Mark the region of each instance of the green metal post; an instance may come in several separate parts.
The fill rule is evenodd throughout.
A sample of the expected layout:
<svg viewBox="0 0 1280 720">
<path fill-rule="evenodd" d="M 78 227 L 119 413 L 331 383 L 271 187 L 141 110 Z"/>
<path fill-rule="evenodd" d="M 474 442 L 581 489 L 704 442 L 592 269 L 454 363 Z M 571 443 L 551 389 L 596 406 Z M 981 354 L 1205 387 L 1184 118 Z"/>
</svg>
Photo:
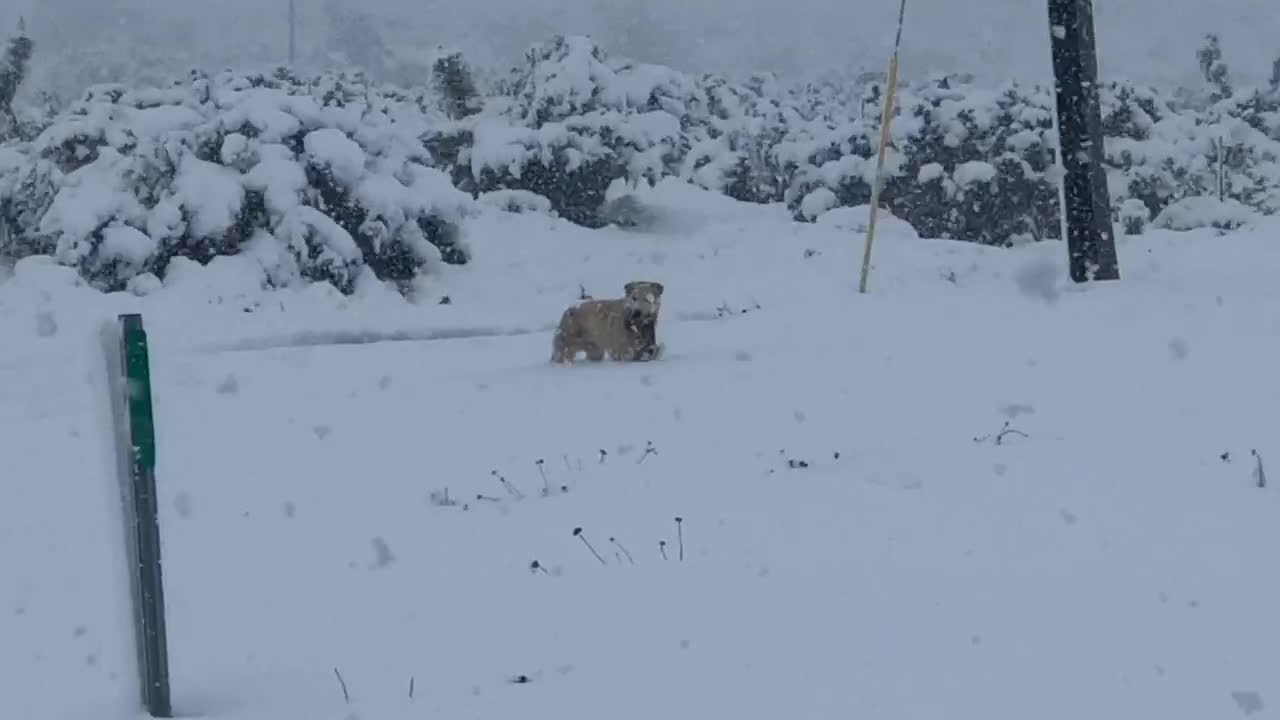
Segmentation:
<svg viewBox="0 0 1280 720">
<path fill-rule="evenodd" d="M 136 313 L 118 316 L 121 345 L 121 364 L 124 383 L 124 405 L 131 451 L 129 461 L 131 507 L 134 546 L 131 560 L 136 608 L 142 699 L 150 717 L 172 718 L 170 693 L 158 509 L 155 474 L 156 450 L 147 339 L 141 316 Z"/>
</svg>

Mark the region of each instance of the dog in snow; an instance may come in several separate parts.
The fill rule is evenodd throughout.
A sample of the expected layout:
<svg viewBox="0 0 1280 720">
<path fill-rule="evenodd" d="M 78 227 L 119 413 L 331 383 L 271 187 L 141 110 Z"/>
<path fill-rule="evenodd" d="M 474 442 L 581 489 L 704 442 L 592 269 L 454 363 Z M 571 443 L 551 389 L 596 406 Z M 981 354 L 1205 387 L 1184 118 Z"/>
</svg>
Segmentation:
<svg viewBox="0 0 1280 720">
<path fill-rule="evenodd" d="M 565 310 L 553 337 L 552 363 L 571 364 L 581 351 L 591 362 L 601 362 L 607 358 L 616 361 L 639 361 L 655 359 L 663 350 L 656 340 L 656 325 L 661 306 L 664 287 L 661 283 L 650 281 L 635 281 L 625 284 L 623 297 L 611 299 L 588 299 Z"/>
</svg>

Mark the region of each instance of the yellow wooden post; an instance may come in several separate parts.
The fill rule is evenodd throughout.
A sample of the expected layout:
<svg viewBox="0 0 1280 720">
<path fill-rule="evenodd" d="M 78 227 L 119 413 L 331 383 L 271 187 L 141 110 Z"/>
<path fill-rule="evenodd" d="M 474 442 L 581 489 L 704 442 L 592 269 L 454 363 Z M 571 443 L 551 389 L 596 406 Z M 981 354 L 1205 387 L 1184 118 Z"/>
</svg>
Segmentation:
<svg viewBox="0 0 1280 720">
<path fill-rule="evenodd" d="M 905 14 L 905 0 L 901 0 L 895 42 L 889 65 L 884 103 L 882 111 L 876 174 L 873 180 L 869 219 L 860 274 L 859 292 L 865 294 L 867 289 L 880 195 L 883 183 L 884 168 L 887 150 L 891 138 L 890 128 L 893 115 L 900 45 Z"/>
</svg>

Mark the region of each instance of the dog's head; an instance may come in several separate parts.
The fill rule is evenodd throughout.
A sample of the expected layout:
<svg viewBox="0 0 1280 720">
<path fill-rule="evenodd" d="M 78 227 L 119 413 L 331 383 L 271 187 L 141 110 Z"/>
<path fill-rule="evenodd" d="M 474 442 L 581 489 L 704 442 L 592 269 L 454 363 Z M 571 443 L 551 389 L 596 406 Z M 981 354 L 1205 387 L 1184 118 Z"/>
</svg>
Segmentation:
<svg viewBox="0 0 1280 720">
<path fill-rule="evenodd" d="M 635 281 L 627 283 L 624 287 L 624 302 L 628 310 L 645 314 L 656 315 L 660 309 L 664 287 L 661 283 L 650 281 Z"/>
</svg>

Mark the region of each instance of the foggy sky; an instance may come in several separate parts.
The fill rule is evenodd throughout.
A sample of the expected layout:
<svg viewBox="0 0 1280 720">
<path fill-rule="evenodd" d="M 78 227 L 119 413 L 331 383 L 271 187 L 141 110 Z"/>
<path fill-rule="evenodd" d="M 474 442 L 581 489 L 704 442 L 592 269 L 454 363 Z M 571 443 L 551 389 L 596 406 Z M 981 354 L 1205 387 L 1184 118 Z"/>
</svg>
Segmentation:
<svg viewBox="0 0 1280 720">
<path fill-rule="evenodd" d="M 514 64 L 528 46 L 558 31 L 591 34 L 612 54 L 669 64 L 683 70 L 739 74 L 757 69 L 795 76 L 842 68 L 857 71 L 883 69 L 892 40 L 897 0 L 436 0 L 364 0 L 357 5 L 385 19 L 387 40 L 398 47 L 445 45 L 459 47 L 480 64 Z M 181 51 L 212 68 L 283 61 L 286 50 L 285 0 L 5 0 L 0 3 L 0 30 L 25 13 L 40 59 L 63 47 L 115 41 L 141 52 L 170 54 Z M 1095 0 L 1101 76 L 1165 85 L 1196 81 L 1195 50 L 1204 31 L 1222 35 L 1225 58 L 1237 82 L 1262 82 L 1280 51 L 1280 0 Z M 965 70 L 990 80 L 1015 79 L 1044 82 L 1050 77 L 1046 0 L 909 0 L 901 72 L 909 78 L 933 70 Z M 324 0 L 298 0 L 303 49 L 312 49 L 325 42 Z"/>
</svg>

